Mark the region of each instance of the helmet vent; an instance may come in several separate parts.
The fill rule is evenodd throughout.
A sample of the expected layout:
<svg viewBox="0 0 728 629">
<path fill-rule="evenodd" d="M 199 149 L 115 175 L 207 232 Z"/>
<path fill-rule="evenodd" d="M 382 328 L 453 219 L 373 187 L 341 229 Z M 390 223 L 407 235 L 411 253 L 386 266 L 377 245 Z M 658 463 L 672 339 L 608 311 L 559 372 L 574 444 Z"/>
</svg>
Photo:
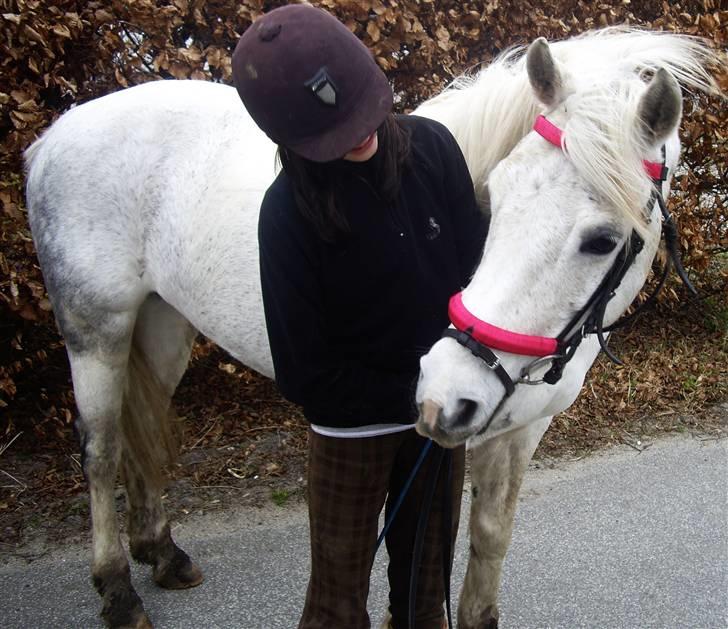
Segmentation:
<svg viewBox="0 0 728 629">
<path fill-rule="evenodd" d="M 278 23 L 265 23 L 261 24 L 258 30 L 258 36 L 261 41 L 267 42 L 271 41 L 276 38 L 282 29 L 282 24 Z"/>
</svg>

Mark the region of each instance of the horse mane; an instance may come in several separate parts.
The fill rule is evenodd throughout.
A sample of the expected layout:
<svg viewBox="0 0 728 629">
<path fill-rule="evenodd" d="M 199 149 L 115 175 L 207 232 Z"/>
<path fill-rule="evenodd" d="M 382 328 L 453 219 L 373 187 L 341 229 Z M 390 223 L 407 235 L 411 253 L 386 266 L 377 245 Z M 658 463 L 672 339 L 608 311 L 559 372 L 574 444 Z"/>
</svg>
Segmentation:
<svg viewBox="0 0 728 629">
<path fill-rule="evenodd" d="M 528 132 L 542 107 L 534 97 L 523 64 L 524 46 L 509 48 L 491 63 L 475 74 L 464 74 L 456 78 L 444 92 L 430 99 L 417 109 L 417 113 L 434 118 L 446 125 L 459 143 L 469 169 L 480 202 L 487 196 L 485 189 L 488 176 L 493 169 L 515 146 Z"/>
<path fill-rule="evenodd" d="M 569 101 L 569 118 L 564 128 L 564 140 L 570 159 L 579 173 L 598 194 L 642 231 L 646 226 L 642 205 L 651 184 L 641 164 L 649 149 L 640 135 L 637 112 L 645 86 L 641 77 L 649 76 L 661 67 L 671 73 L 685 90 L 721 94 L 708 69 L 721 61 L 722 54 L 711 49 L 701 38 L 670 33 L 647 31 L 623 26 L 591 31 L 570 39 L 549 45 L 575 97 Z M 478 73 L 460 76 L 442 93 L 422 105 L 422 113 L 442 121 L 450 128 L 463 150 L 477 192 L 482 195 L 489 173 L 531 129 L 536 116 L 548 112 L 533 94 L 525 68 L 525 45 L 506 51 Z"/>
</svg>

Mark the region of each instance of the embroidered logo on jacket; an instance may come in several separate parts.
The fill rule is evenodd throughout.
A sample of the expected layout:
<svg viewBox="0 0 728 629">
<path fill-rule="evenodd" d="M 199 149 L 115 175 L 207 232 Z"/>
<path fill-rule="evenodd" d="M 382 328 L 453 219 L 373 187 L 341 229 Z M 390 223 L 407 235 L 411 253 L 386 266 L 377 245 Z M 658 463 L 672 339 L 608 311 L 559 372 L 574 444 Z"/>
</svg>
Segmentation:
<svg viewBox="0 0 728 629">
<path fill-rule="evenodd" d="M 428 223 L 425 235 L 428 240 L 432 240 L 436 239 L 439 235 L 441 230 L 440 225 L 436 222 L 435 218 L 431 216 L 428 220 Z"/>
</svg>

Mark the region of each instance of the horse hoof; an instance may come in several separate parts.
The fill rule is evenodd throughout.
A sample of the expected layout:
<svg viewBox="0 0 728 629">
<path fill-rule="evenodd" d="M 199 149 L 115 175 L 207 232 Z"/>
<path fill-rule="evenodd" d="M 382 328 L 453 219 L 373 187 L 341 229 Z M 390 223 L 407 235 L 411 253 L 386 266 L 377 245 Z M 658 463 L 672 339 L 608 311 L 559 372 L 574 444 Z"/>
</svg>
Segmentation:
<svg viewBox="0 0 728 629">
<path fill-rule="evenodd" d="M 460 629 L 498 629 L 499 623 L 499 609 L 495 606 L 490 606 L 480 612 L 474 617 L 466 617 L 462 606 L 458 611 L 458 622 L 457 624 Z"/>
<path fill-rule="evenodd" d="M 161 587 L 168 589 L 186 589 L 195 587 L 202 583 L 204 579 L 202 572 L 196 565 L 190 562 L 188 566 L 184 569 L 176 572 L 169 570 L 159 574 L 154 575 L 155 582 Z"/>
<path fill-rule="evenodd" d="M 392 617 L 390 613 L 387 611 L 383 620 L 379 628 L 380 629 L 393 629 L 392 621 Z"/>
<path fill-rule="evenodd" d="M 98 569 L 93 576 L 94 585 L 103 599 L 103 605 L 101 616 L 106 626 L 112 629 L 153 629 L 153 625 L 146 614 L 141 600 L 131 584 L 129 568 L 127 563 L 116 569 Z"/>
<path fill-rule="evenodd" d="M 203 575 L 201 571 L 190 559 L 185 552 L 175 546 L 175 552 L 173 560 L 154 569 L 154 579 L 159 586 L 168 589 L 185 589 L 194 587 L 203 582 Z"/>
<path fill-rule="evenodd" d="M 119 622 L 121 619 L 112 615 L 106 615 L 104 619 L 108 628 L 113 629 L 153 629 L 153 626 L 149 618 L 143 609 L 137 609 L 132 612 L 132 617 Z"/>
<path fill-rule="evenodd" d="M 147 615 L 144 612 L 136 621 L 136 623 L 132 625 L 127 625 L 119 629 L 153 629 L 153 625 Z"/>
</svg>

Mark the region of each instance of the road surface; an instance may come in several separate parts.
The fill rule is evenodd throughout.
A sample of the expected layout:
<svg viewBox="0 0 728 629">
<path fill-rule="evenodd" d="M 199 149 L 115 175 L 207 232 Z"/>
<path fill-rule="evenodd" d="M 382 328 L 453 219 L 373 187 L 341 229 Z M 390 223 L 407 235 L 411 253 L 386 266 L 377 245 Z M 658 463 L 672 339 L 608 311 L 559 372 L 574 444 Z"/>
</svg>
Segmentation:
<svg viewBox="0 0 728 629">
<path fill-rule="evenodd" d="M 531 468 L 524 483 L 512 543 L 506 562 L 500 601 L 502 628 L 584 627 L 685 627 L 707 629 L 728 627 L 728 441 L 679 436 L 658 441 L 641 453 L 624 445 L 576 462 L 561 461 L 552 468 Z M 307 527 L 304 504 L 192 517 L 176 527 L 175 537 L 206 573 L 206 581 L 193 591 L 163 591 L 154 585 L 147 569 L 135 565 L 132 569 L 134 583 L 157 629 L 216 628 L 274 629 L 295 627 L 304 597 L 308 566 Z M 100 605 L 88 575 L 89 550 L 85 545 L 55 548 L 31 563 L 19 558 L 5 559 L 0 566 L 0 628 L 100 627 Z M 374 627 L 380 620 L 387 601 L 383 562 L 380 556 L 373 574 L 370 607 Z M 460 590 L 466 562 L 467 534 L 462 528 L 456 555 L 452 589 Z"/>
</svg>

